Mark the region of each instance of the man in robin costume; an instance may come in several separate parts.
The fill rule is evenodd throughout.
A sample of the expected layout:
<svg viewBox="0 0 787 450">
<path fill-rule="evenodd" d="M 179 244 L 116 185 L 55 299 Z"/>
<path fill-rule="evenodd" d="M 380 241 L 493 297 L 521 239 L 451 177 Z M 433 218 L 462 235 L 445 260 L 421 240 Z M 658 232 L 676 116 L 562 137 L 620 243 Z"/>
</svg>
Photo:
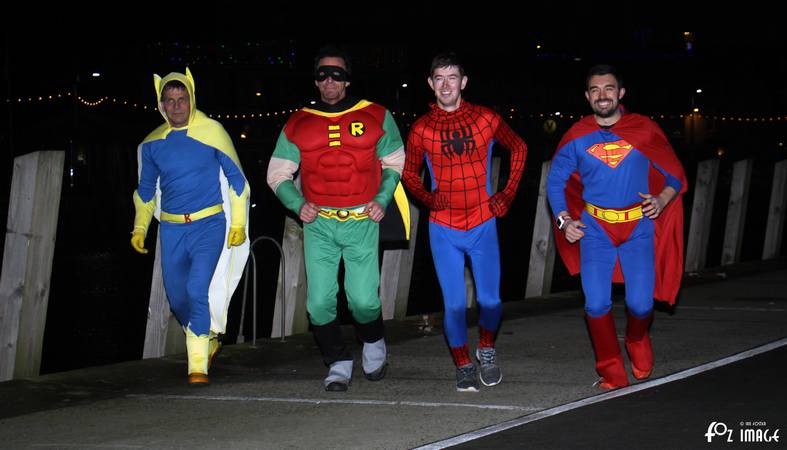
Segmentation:
<svg viewBox="0 0 787 450">
<path fill-rule="evenodd" d="M 615 389 L 629 384 L 611 310 L 611 282 L 625 282 L 627 317 L 625 342 L 634 379 L 647 379 L 653 371 L 653 355 L 649 332 L 653 316 L 654 298 L 673 304 L 680 286 L 683 257 L 683 218 L 682 195 L 687 185 L 684 170 L 662 130 L 653 121 L 639 114 L 628 113 L 619 102 L 625 93 L 621 77 L 611 65 L 597 65 L 587 74 L 585 95 L 593 111 L 571 127 L 563 137 L 553 158 L 547 182 L 547 194 L 555 219 L 556 242 L 562 259 L 572 274 L 580 273 L 585 300 L 585 314 L 595 355 L 600 389 Z"/>
<path fill-rule="evenodd" d="M 527 148 L 523 140 L 493 110 L 466 102 L 461 96 L 468 79 L 459 58 L 451 52 L 434 57 L 427 82 L 435 93 L 436 103 L 431 105 L 431 110 L 414 123 L 408 137 L 406 162 L 402 178 L 409 191 L 431 210 L 429 221 L 430 246 L 444 301 L 444 328 L 456 369 L 456 389 L 461 392 L 478 392 L 479 386 L 475 366 L 471 359 L 467 343 L 465 269 L 465 255 L 469 256 L 475 281 L 479 306 L 479 343 L 474 356 L 480 361 L 480 380 L 486 387 L 498 384 L 503 377 L 497 361 L 495 339 L 503 316 L 499 292 L 500 278 L 500 258 L 495 218 L 504 216 L 511 206 L 524 170 Z M 491 170 L 492 145 L 496 142 L 511 152 L 510 176 L 504 190 L 491 192 Z M 431 191 L 426 190 L 419 175 L 420 169 L 425 160 L 432 182 Z"/>
<path fill-rule="evenodd" d="M 391 114 L 384 107 L 368 101 L 354 99 L 347 95 L 351 71 L 349 58 L 345 52 L 331 46 L 321 49 L 315 59 L 314 82 L 320 93 L 320 101 L 312 107 L 300 110 L 291 116 L 281 132 L 268 168 L 267 181 L 284 206 L 297 214 L 304 223 L 304 247 L 307 277 L 307 308 L 315 337 L 329 371 L 323 383 L 326 391 L 346 391 L 351 380 L 353 365 L 352 355 L 343 342 L 337 314 L 338 270 L 340 260 L 344 258 L 345 290 L 358 335 L 363 343 L 363 369 L 365 377 L 372 381 L 381 380 L 386 375 L 387 363 L 379 289 L 379 223 L 386 214 L 386 207 L 395 196 L 396 206 L 408 208 L 399 180 L 405 157 L 401 136 Z M 302 194 L 293 184 L 293 174 L 300 169 Z M 403 219 L 409 230 L 409 216 Z"/>
</svg>

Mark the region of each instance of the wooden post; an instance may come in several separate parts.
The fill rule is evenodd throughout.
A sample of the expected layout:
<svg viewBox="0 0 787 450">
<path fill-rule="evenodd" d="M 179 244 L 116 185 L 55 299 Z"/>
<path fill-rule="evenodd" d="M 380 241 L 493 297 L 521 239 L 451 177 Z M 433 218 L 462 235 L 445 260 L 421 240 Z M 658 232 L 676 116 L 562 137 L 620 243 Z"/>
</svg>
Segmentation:
<svg viewBox="0 0 787 450">
<path fill-rule="evenodd" d="M 787 160 L 783 160 L 775 164 L 766 232 L 762 256 L 763 259 L 771 259 L 780 256 L 780 252 L 784 230 L 785 220 L 785 212 L 787 209 Z"/>
<path fill-rule="evenodd" d="M 710 159 L 699 163 L 697 171 L 697 177 L 694 194 L 686 255 L 685 272 L 695 272 L 705 267 L 712 215 L 720 162 L 716 159 Z"/>
<path fill-rule="evenodd" d="M 734 164 L 733 175 L 730 193 L 721 262 L 722 266 L 740 262 L 740 255 L 745 223 L 752 167 L 752 159 L 738 161 Z"/>
<path fill-rule="evenodd" d="M 37 376 L 40 370 L 42 345 L 48 304 L 52 264 L 54 253 L 65 155 L 64 151 L 38 151 L 15 158 L 3 258 L 2 275 L 0 279 L 0 381 Z"/>
<path fill-rule="evenodd" d="M 408 201 L 410 213 L 410 238 L 407 249 L 400 249 L 384 250 L 380 282 L 380 297 L 382 305 L 383 320 L 398 319 L 403 319 L 406 315 L 412 272 L 412 265 L 418 226 L 419 211 L 412 203 Z"/>
<path fill-rule="evenodd" d="M 540 180 L 532 242 L 531 247 L 529 265 L 525 269 L 527 273 L 527 281 L 525 298 L 544 296 L 550 293 L 555 257 L 555 246 L 552 228 L 552 216 L 548 204 L 546 190 L 546 183 L 551 161 L 545 161 L 542 165 L 542 172 Z"/>
<path fill-rule="evenodd" d="M 466 265 L 465 270 L 466 300 L 466 304 L 467 308 L 474 308 L 477 301 L 474 280 L 471 268 Z M 501 161 L 500 157 L 492 157 L 491 166 L 489 169 L 491 172 L 491 190 L 493 193 L 497 192 L 500 172 Z"/>
<path fill-rule="evenodd" d="M 186 351 L 185 342 L 185 335 L 181 326 L 171 311 L 164 287 L 163 282 L 161 264 L 161 256 L 160 233 L 157 233 L 157 239 L 149 303 L 148 318 L 142 359 L 156 358 L 171 354 L 182 353 Z"/>
<path fill-rule="evenodd" d="M 412 278 L 412 271 L 416 245 L 420 215 L 420 210 L 410 202 L 410 216 L 411 220 L 410 227 L 410 239 L 408 245 L 408 249 L 402 251 L 402 260 L 400 268 L 400 275 L 398 281 L 394 314 L 394 318 L 400 320 L 406 317 L 409 300 L 410 287 Z"/>
<path fill-rule="evenodd" d="M 284 336 L 308 332 L 308 318 L 306 308 L 306 294 L 307 290 L 303 241 L 303 229 L 300 223 L 288 216 L 285 221 L 282 244 L 285 260 L 285 272 L 286 278 L 282 281 L 282 275 L 280 270 L 277 284 L 282 288 L 277 289 L 272 327 L 271 337 L 281 337 L 281 291 L 285 290 L 287 301 L 285 315 L 285 325 Z"/>
</svg>

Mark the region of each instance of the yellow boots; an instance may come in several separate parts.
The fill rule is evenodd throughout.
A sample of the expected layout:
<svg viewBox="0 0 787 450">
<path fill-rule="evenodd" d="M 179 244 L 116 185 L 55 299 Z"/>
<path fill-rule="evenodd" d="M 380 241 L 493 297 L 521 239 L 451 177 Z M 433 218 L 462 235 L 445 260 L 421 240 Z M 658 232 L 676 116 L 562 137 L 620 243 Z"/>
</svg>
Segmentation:
<svg viewBox="0 0 787 450">
<path fill-rule="evenodd" d="M 208 335 L 197 336 L 188 328 L 186 328 L 186 342 L 188 361 L 188 384 L 194 386 L 203 386 L 209 383 L 208 375 L 209 355 L 210 339 Z"/>
</svg>

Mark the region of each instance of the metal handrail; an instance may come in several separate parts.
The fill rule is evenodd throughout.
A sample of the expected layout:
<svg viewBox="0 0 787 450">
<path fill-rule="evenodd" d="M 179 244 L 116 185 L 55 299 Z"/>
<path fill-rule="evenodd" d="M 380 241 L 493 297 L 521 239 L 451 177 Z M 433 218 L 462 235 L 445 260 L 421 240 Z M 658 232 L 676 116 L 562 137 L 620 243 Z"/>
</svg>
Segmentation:
<svg viewBox="0 0 787 450">
<path fill-rule="evenodd" d="M 280 254 L 281 286 L 281 303 L 280 307 L 281 311 L 281 342 L 285 341 L 286 306 L 285 295 L 285 256 L 281 245 L 274 239 L 268 236 L 261 236 L 251 241 L 250 248 L 251 264 L 247 263 L 244 272 L 244 284 L 243 299 L 238 336 L 235 343 L 240 343 L 245 342 L 245 338 L 243 334 L 243 329 L 245 314 L 245 309 L 248 287 L 248 274 L 250 264 L 253 268 L 253 314 L 252 337 L 252 347 L 256 347 L 257 319 L 257 280 L 256 259 L 254 251 L 254 247 L 260 240 L 269 240 L 275 245 Z"/>
</svg>

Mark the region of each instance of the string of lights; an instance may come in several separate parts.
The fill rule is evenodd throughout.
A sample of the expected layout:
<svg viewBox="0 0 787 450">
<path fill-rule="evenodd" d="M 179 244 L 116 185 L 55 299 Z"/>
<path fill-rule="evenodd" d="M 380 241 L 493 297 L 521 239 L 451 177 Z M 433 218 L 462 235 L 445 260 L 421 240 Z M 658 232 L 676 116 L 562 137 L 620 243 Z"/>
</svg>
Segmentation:
<svg viewBox="0 0 787 450">
<path fill-rule="evenodd" d="M 787 121 L 787 115 L 756 116 L 714 115 L 702 115 L 696 107 L 694 112 L 683 114 L 656 114 L 648 116 L 653 120 L 700 119 L 719 121 L 730 123 L 767 123 Z M 107 104 L 120 105 L 138 109 L 156 111 L 158 108 L 134 102 L 124 99 L 105 96 L 92 100 L 77 95 L 77 100 L 82 105 L 88 107 L 96 107 Z M 294 113 L 298 109 L 286 109 L 276 111 L 245 113 L 227 113 L 209 114 L 209 117 L 217 119 L 236 119 L 241 120 L 254 119 L 277 118 Z M 509 119 L 520 119 L 524 118 L 537 119 L 560 119 L 577 120 L 584 116 L 583 114 L 564 114 L 559 112 L 547 113 L 516 114 L 516 109 L 512 108 L 507 115 Z M 20 97 L 13 99 L 6 99 L 5 103 L 24 104 L 43 103 L 49 101 L 54 101 L 73 98 L 73 92 L 67 92 L 48 95 L 25 97 Z M 404 118 L 418 118 L 418 113 L 398 111 L 392 111 L 392 116 Z"/>
</svg>

